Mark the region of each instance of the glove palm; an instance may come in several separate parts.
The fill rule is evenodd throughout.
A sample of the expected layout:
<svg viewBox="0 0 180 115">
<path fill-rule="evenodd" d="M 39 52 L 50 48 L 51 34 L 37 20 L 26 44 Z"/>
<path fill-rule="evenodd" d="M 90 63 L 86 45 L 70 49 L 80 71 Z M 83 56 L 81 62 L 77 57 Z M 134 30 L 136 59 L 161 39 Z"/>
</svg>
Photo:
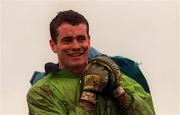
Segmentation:
<svg viewBox="0 0 180 115">
<path fill-rule="evenodd" d="M 97 93 L 101 93 L 107 84 L 108 83 L 108 79 L 109 73 L 105 65 L 97 63 L 98 62 L 93 61 L 92 63 L 88 64 L 88 65 L 84 71 L 82 75 L 82 80 L 83 90 L 80 100 L 80 105 L 86 109 L 88 111 L 93 111 L 95 110 L 96 98 Z"/>
</svg>

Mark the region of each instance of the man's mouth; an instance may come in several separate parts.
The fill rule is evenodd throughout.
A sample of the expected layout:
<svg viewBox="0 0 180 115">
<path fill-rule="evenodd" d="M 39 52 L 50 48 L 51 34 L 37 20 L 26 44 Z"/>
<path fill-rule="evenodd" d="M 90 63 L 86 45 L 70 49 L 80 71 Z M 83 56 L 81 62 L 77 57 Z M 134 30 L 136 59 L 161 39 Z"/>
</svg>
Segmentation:
<svg viewBox="0 0 180 115">
<path fill-rule="evenodd" d="M 73 57 L 78 57 L 84 54 L 82 53 L 72 53 L 68 54 L 68 56 Z"/>
<path fill-rule="evenodd" d="M 67 52 L 67 55 L 71 57 L 79 57 L 85 54 L 87 50 L 88 49 L 83 48 L 85 49 L 80 49 L 75 51 L 71 51 Z"/>
</svg>

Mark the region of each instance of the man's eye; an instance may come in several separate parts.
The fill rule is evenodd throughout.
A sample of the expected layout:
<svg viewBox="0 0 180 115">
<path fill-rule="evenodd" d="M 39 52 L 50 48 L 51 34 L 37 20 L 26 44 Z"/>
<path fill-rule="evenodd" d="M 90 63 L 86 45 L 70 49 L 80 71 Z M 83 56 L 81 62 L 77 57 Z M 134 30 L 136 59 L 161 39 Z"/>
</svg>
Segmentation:
<svg viewBox="0 0 180 115">
<path fill-rule="evenodd" d="M 78 41 L 81 42 L 85 41 L 86 39 L 86 37 L 82 35 L 83 36 L 78 36 Z"/>
<path fill-rule="evenodd" d="M 72 42 L 72 37 L 66 37 L 62 39 L 63 44 L 64 43 L 68 43 Z"/>
</svg>

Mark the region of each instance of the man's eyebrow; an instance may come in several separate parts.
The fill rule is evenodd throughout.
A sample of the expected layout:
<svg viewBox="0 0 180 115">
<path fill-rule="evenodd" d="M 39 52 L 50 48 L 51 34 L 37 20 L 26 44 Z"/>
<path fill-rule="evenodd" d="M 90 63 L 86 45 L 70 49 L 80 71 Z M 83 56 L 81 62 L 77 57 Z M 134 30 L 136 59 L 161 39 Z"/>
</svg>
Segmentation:
<svg viewBox="0 0 180 115">
<path fill-rule="evenodd" d="M 87 37 L 84 35 L 78 35 L 75 37 Z"/>
</svg>

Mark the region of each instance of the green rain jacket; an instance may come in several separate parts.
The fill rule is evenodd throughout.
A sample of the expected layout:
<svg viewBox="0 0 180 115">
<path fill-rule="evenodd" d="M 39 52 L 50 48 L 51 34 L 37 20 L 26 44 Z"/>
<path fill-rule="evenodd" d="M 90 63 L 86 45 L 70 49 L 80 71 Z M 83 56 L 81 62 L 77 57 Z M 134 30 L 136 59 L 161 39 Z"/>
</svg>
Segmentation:
<svg viewBox="0 0 180 115">
<path fill-rule="evenodd" d="M 65 70 L 62 70 L 57 72 L 48 74 L 46 77 L 44 77 L 32 86 L 29 91 L 27 95 L 27 99 L 29 110 L 29 115 L 124 115 L 118 113 L 118 108 L 116 106 L 115 102 L 109 98 L 108 99 L 104 98 L 103 97 L 102 95 L 98 95 L 96 105 L 96 111 L 91 113 L 89 113 L 79 105 L 79 101 L 82 89 L 81 87 L 80 78 L 69 72 Z M 155 115 L 154 110 L 152 102 L 152 99 L 149 93 L 148 93 L 135 81 L 126 75 L 122 73 L 123 84 L 122 86 L 131 98 L 128 104 L 128 108 L 124 114 L 125 115 Z"/>
</svg>

